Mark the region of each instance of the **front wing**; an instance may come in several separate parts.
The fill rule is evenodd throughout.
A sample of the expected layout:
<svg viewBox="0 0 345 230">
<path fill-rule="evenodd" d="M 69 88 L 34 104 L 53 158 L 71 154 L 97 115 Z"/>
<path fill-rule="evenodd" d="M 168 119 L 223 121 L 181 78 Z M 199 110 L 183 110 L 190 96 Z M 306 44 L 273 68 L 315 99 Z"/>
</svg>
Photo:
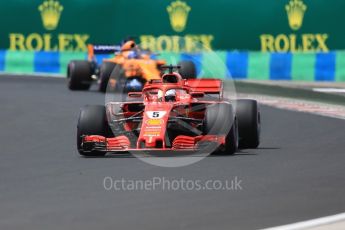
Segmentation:
<svg viewBox="0 0 345 230">
<path fill-rule="evenodd" d="M 136 146 L 132 146 L 130 141 L 127 136 L 121 135 L 123 136 L 113 137 L 108 138 L 101 136 L 95 135 L 82 136 L 82 142 L 81 147 L 84 152 L 100 151 L 117 153 L 117 152 L 140 151 L 171 151 L 176 150 L 191 151 L 195 151 L 203 149 L 206 146 L 211 143 L 217 144 L 217 146 L 225 145 L 226 140 L 226 136 L 208 135 L 202 135 L 193 137 L 181 135 L 176 137 L 172 143 L 171 147 L 155 148 L 147 148 L 138 144 L 138 142 Z"/>
</svg>

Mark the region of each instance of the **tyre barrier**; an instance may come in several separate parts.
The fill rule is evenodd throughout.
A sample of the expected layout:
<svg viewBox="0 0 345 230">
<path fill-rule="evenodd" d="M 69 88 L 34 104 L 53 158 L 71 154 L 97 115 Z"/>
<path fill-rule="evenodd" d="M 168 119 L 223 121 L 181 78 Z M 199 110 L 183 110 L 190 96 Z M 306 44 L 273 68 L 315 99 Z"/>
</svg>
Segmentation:
<svg viewBox="0 0 345 230">
<path fill-rule="evenodd" d="M 266 53 L 260 52 L 216 51 L 217 56 L 222 60 L 222 64 L 215 67 L 211 61 L 214 56 L 214 52 L 202 52 L 197 54 L 164 52 L 159 55 L 159 59 L 174 60 L 176 63 L 182 60 L 191 60 L 196 64 L 198 76 L 203 77 L 210 76 L 210 71 L 214 77 L 223 78 L 227 78 L 257 80 L 276 80 L 299 81 L 326 81 L 345 82 L 345 51 L 334 51 L 326 53 Z M 36 52 L 24 51 L 0 51 L 0 71 L 7 73 L 32 74 L 37 73 L 42 73 L 48 75 L 53 74 L 65 76 L 67 65 L 71 60 L 83 60 L 87 58 L 87 54 L 82 52 L 46 52 L 42 51 Z M 112 55 L 97 55 L 97 61 L 99 62 Z"/>
</svg>

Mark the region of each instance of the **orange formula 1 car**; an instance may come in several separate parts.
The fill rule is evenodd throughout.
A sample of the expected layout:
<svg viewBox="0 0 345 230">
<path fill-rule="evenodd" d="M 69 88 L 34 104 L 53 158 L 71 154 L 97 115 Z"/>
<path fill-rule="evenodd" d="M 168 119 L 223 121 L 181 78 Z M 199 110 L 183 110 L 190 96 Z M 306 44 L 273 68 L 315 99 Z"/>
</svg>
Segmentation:
<svg viewBox="0 0 345 230">
<path fill-rule="evenodd" d="M 67 72 L 68 84 L 69 89 L 74 90 L 88 90 L 95 79 L 99 85 L 98 90 L 106 93 L 108 82 L 110 83 L 109 88 L 113 91 L 121 92 L 122 91 L 128 92 L 135 91 L 141 91 L 145 83 L 151 80 L 156 80 L 161 78 L 162 72 L 160 68 L 161 66 L 165 65 L 165 60 L 152 60 L 150 52 L 142 50 L 131 40 L 125 42 L 122 46 L 98 46 L 88 45 L 88 61 L 72 61 L 69 63 Z M 178 64 L 182 66 L 180 72 L 184 78 L 196 78 L 196 69 L 194 63 L 190 61 L 184 61 Z M 114 57 L 108 59 L 104 59 L 100 66 L 97 65 L 95 55 L 100 54 L 106 54 L 108 53 L 115 53 Z"/>
<path fill-rule="evenodd" d="M 237 100 L 233 102 L 228 101 L 223 98 L 223 81 L 216 79 L 182 79 L 181 75 L 172 71 L 177 66 L 169 66 L 169 73 L 164 74 L 161 79 L 150 81 L 144 87 L 142 92 L 131 92 L 127 95 L 135 101 L 117 102 L 110 102 L 103 106 L 87 106 L 81 109 L 77 130 L 77 145 L 79 153 L 84 156 L 102 156 L 109 152 L 114 153 L 131 152 L 135 151 L 148 153 L 161 152 L 173 155 L 176 151 L 197 151 L 211 143 L 215 147 L 209 151 L 227 154 L 234 154 L 238 148 L 255 148 L 259 145 L 260 135 L 260 115 L 257 102 L 253 100 Z"/>
</svg>

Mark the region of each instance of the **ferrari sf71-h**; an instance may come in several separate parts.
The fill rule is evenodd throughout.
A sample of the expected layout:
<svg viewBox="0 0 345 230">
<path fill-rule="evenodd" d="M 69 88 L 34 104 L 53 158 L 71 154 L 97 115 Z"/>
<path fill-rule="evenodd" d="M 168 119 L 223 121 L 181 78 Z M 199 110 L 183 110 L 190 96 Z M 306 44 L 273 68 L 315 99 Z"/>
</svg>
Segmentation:
<svg viewBox="0 0 345 230">
<path fill-rule="evenodd" d="M 169 71 L 160 78 L 146 83 L 142 92 L 129 92 L 127 102 L 110 102 L 105 105 L 87 106 L 81 109 L 77 130 L 77 146 L 80 154 L 86 156 L 104 156 L 107 152 L 116 153 L 139 151 L 153 152 L 158 151 L 172 156 L 179 151 L 196 151 L 208 148 L 204 146 L 217 146 L 213 148 L 209 148 L 211 152 L 225 154 L 234 154 L 238 148 L 255 148 L 259 145 L 260 137 L 260 115 L 257 102 L 253 100 L 241 100 L 229 101 L 223 97 L 223 81 L 216 79 L 183 79 L 179 73 L 172 71 L 179 66 L 166 66 Z"/>
</svg>

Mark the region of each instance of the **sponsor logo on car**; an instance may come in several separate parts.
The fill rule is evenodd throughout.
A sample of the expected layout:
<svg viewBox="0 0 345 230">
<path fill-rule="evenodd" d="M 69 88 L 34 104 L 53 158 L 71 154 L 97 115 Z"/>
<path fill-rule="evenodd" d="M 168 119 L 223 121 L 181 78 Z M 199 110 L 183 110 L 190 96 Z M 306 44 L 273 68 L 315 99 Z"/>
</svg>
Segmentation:
<svg viewBox="0 0 345 230">
<path fill-rule="evenodd" d="M 146 121 L 147 126 L 148 125 L 155 126 L 159 126 L 163 124 L 164 122 L 164 120 L 160 119 L 150 119 Z"/>
<path fill-rule="evenodd" d="M 159 137 L 161 133 L 160 131 L 145 131 L 143 136 L 146 137 Z"/>
</svg>

